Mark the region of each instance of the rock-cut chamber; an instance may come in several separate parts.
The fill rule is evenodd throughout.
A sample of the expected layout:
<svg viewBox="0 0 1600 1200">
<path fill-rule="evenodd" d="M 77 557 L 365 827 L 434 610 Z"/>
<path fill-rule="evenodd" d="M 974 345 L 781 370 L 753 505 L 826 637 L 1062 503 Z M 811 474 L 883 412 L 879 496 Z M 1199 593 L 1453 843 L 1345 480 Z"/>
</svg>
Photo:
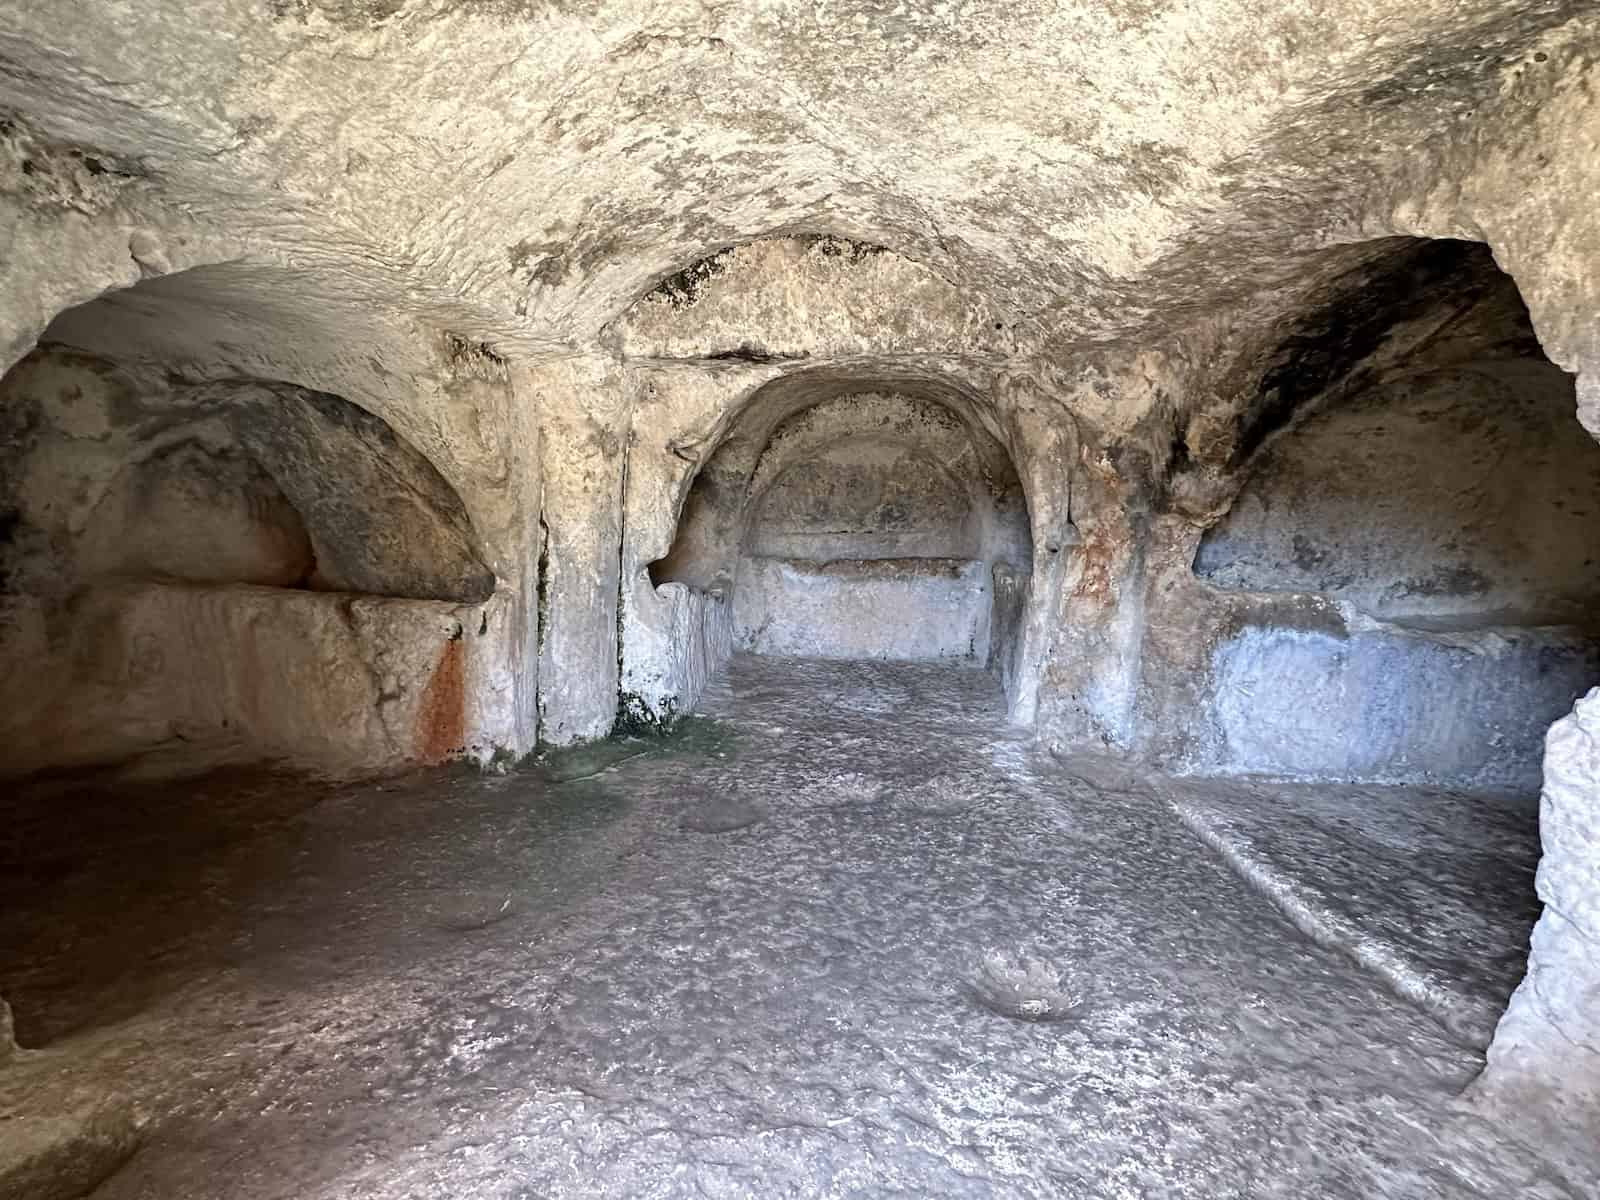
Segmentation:
<svg viewBox="0 0 1600 1200">
<path fill-rule="evenodd" d="M 1013 653 L 1032 552 L 1023 493 L 1007 454 L 989 434 L 939 400 L 904 391 L 848 389 L 809 403 L 764 412 L 758 401 L 707 462 L 689 491 L 671 553 L 651 567 L 653 583 L 679 582 L 722 598 L 730 607 L 734 648 L 757 655 L 940 662 L 1001 669 Z"/>
</svg>

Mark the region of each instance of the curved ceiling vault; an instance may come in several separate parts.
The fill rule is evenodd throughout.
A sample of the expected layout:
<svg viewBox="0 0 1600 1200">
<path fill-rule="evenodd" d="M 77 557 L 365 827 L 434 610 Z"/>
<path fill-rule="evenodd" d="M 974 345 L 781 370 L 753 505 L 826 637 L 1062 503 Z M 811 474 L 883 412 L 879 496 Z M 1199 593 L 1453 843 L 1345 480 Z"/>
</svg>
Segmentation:
<svg viewBox="0 0 1600 1200">
<path fill-rule="evenodd" d="M 728 246 L 785 233 L 832 234 L 901 252 L 1055 343 L 1084 343 L 1132 336 L 1252 290 L 1285 256 L 1361 234 L 1473 164 L 1471 148 L 1516 141 L 1527 95 L 1555 86 L 1593 17 L 1580 3 L 1425 0 L 1399 12 L 1358 0 L 1312 9 L 1225 1 L 1025 4 L 996 0 L 970 7 L 882 13 L 877 6 L 668 8 L 636 2 L 587 8 L 476 2 L 311 0 L 213 5 L 205 25 L 174 41 L 151 6 L 105 7 L 84 2 L 15 12 L 7 38 L 77 65 L 42 89 L 32 77 L 0 75 L 0 107 L 15 113 L 5 139 L 35 167 L 26 202 L 122 216 L 181 208 L 200 231 L 226 232 L 244 255 L 329 265 L 357 291 L 363 278 L 417 311 L 471 310 L 481 332 L 525 354 L 585 345 L 660 281 Z"/>
</svg>

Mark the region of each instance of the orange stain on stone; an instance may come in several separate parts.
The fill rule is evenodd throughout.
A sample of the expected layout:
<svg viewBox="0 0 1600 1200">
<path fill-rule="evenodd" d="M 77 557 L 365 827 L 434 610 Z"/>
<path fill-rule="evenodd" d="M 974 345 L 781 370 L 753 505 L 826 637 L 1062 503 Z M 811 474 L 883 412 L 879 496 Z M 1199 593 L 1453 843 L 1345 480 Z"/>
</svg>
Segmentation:
<svg viewBox="0 0 1600 1200">
<path fill-rule="evenodd" d="M 427 763 L 443 762 L 465 748 L 465 669 L 463 639 L 458 636 L 446 643 L 441 657 L 423 694 L 418 717 L 416 743 L 418 756 Z"/>
<path fill-rule="evenodd" d="M 1078 551 L 1081 573 L 1074 590 L 1076 595 L 1109 602 L 1115 595 L 1114 567 L 1120 547 L 1116 538 L 1112 533 L 1096 531 L 1082 541 Z"/>
</svg>

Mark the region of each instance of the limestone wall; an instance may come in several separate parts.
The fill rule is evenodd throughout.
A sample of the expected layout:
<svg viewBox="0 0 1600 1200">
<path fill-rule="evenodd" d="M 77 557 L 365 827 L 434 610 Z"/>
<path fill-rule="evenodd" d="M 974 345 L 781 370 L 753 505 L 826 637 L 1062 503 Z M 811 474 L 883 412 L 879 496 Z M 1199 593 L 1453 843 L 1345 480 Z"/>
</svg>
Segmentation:
<svg viewBox="0 0 1600 1200">
<path fill-rule="evenodd" d="M 1337 596 L 1376 618 L 1449 623 L 1554 624 L 1587 620 L 1600 599 L 1600 549 L 1592 543 L 1592 523 L 1600 513 L 1600 449 L 1574 418 L 1576 404 L 1572 378 L 1540 359 L 1535 350 L 1529 357 L 1404 376 L 1312 417 L 1264 450 L 1227 515 L 1205 533 L 1195 557 L 1195 574 L 1226 591 L 1314 592 Z"/>
<path fill-rule="evenodd" d="M 511 736 L 508 706 L 495 702 L 497 662 L 506 654 L 507 605 L 502 597 L 480 605 L 375 598 L 259 587 L 132 584 L 87 590 L 65 607 L 30 598 L 8 598 L 0 608 L 0 650 L 8 663 L 25 665 L 5 672 L 0 707 L 6 774 L 143 760 L 152 770 L 189 771 L 233 761 L 267 761 L 334 774 L 380 772 L 472 754 L 487 756 Z"/>
<path fill-rule="evenodd" d="M 752 653 L 816 658 L 942 660 L 981 665 L 989 660 L 994 602 L 987 562 L 941 558 L 842 560 L 827 562 L 755 556 L 744 559 L 733 605 L 734 636 L 737 647 Z"/>
<path fill-rule="evenodd" d="M 459 498 L 431 465 L 379 420 L 339 397 L 261 381 L 174 382 L 136 363 L 125 366 L 54 343 L 32 353 L 0 383 L 5 438 L 0 446 L 0 501 L 6 532 L 0 549 L 7 734 L 0 769 L 9 773 L 100 764 L 157 754 L 170 769 L 198 769 L 218 759 L 269 759 L 320 771 L 351 773 L 513 750 L 528 739 L 517 692 L 523 602 L 515 589 L 499 586 Z"/>
<path fill-rule="evenodd" d="M 1487 1070 L 1477 1092 L 1482 1099 L 1518 1121 L 1534 1120 L 1543 1137 L 1580 1155 L 1593 1153 L 1592 1131 L 1600 1125 L 1600 886 L 1600 810 L 1600 687 L 1581 698 L 1573 711 L 1551 726 L 1546 741 L 1540 823 L 1543 852 L 1537 878 L 1538 894 L 1546 906 L 1533 932 L 1529 971 L 1513 996 L 1489 1049 Z"/>
<path fill-rule="evenodd" d="M 1415 371 L 1323 409 L 1278 435 L 1259 455 L 1227 513 L 1204 533 L 1179 518 L 1157 522 L 1148 541 L 1149 581 L 1137 742 L 1149 756 L 1181 770 L 1530 789 L 1539 785 L 1544 730 L 1600 675 L 1600 641 L 1593 618 L 1600 595 L 1600 559 L 1589 534 L 1600 507 L 1600 451 L 1573 419 L 1572 379 L 1535 358 L 1516 358 L 1442 371 Z"/>
</svg>

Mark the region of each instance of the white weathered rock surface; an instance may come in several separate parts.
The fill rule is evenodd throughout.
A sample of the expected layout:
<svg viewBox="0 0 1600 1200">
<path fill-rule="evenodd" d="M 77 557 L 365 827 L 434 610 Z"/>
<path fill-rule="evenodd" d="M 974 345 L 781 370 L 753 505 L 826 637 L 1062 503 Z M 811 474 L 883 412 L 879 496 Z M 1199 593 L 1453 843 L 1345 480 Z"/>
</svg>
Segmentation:
<svg viewBox="0 0 1600 1200">
<path fill-rule="evenodd" d="M 989 659 L 994 597 L 986 562 L 945 558 L 819 561 L 753 556 L 743 561 L 733 613 L 735 644 L 742 650 L 785 657 L 864 659 L 943 660 L 984 666 Z"/>
<path fill-rule="evenodd" d="M 1532 1109 L 1552 1137 L 1575 1146 L 1593 1148 L 1592 1132 L 1600 1126 L 1600 688 L 1595 688 L 1548 731 L 1540 822 L 1543 853 L 1537 873 L 1538 893 L 1545 907 L 1534 929 L 1528 969 L 1496 1031 L 1483 1091 L 1492 1099 L 1506 1101 L 1512 1111 Z"/>
<path fill-rule="evenodd" d="M 512 741 L 500 669 L 507 656 L 508 600 L 466 605 L 233 586 L 196 588 L 161 584 L 131 584 L 82 593 L 68 620 L 42 602 L 8 601 L 0 609 L 0 646 L 8 662 L 28 664 L 28 670 L 8 670 L 0 686 L 0 733 L 7 745 L 5 773 L 93 765 L 154 753 L 185 769 L 253 759 L 279 760 L 336 774 L 382 771 L 469 755 L 487 757 Z"/>
</svg>

